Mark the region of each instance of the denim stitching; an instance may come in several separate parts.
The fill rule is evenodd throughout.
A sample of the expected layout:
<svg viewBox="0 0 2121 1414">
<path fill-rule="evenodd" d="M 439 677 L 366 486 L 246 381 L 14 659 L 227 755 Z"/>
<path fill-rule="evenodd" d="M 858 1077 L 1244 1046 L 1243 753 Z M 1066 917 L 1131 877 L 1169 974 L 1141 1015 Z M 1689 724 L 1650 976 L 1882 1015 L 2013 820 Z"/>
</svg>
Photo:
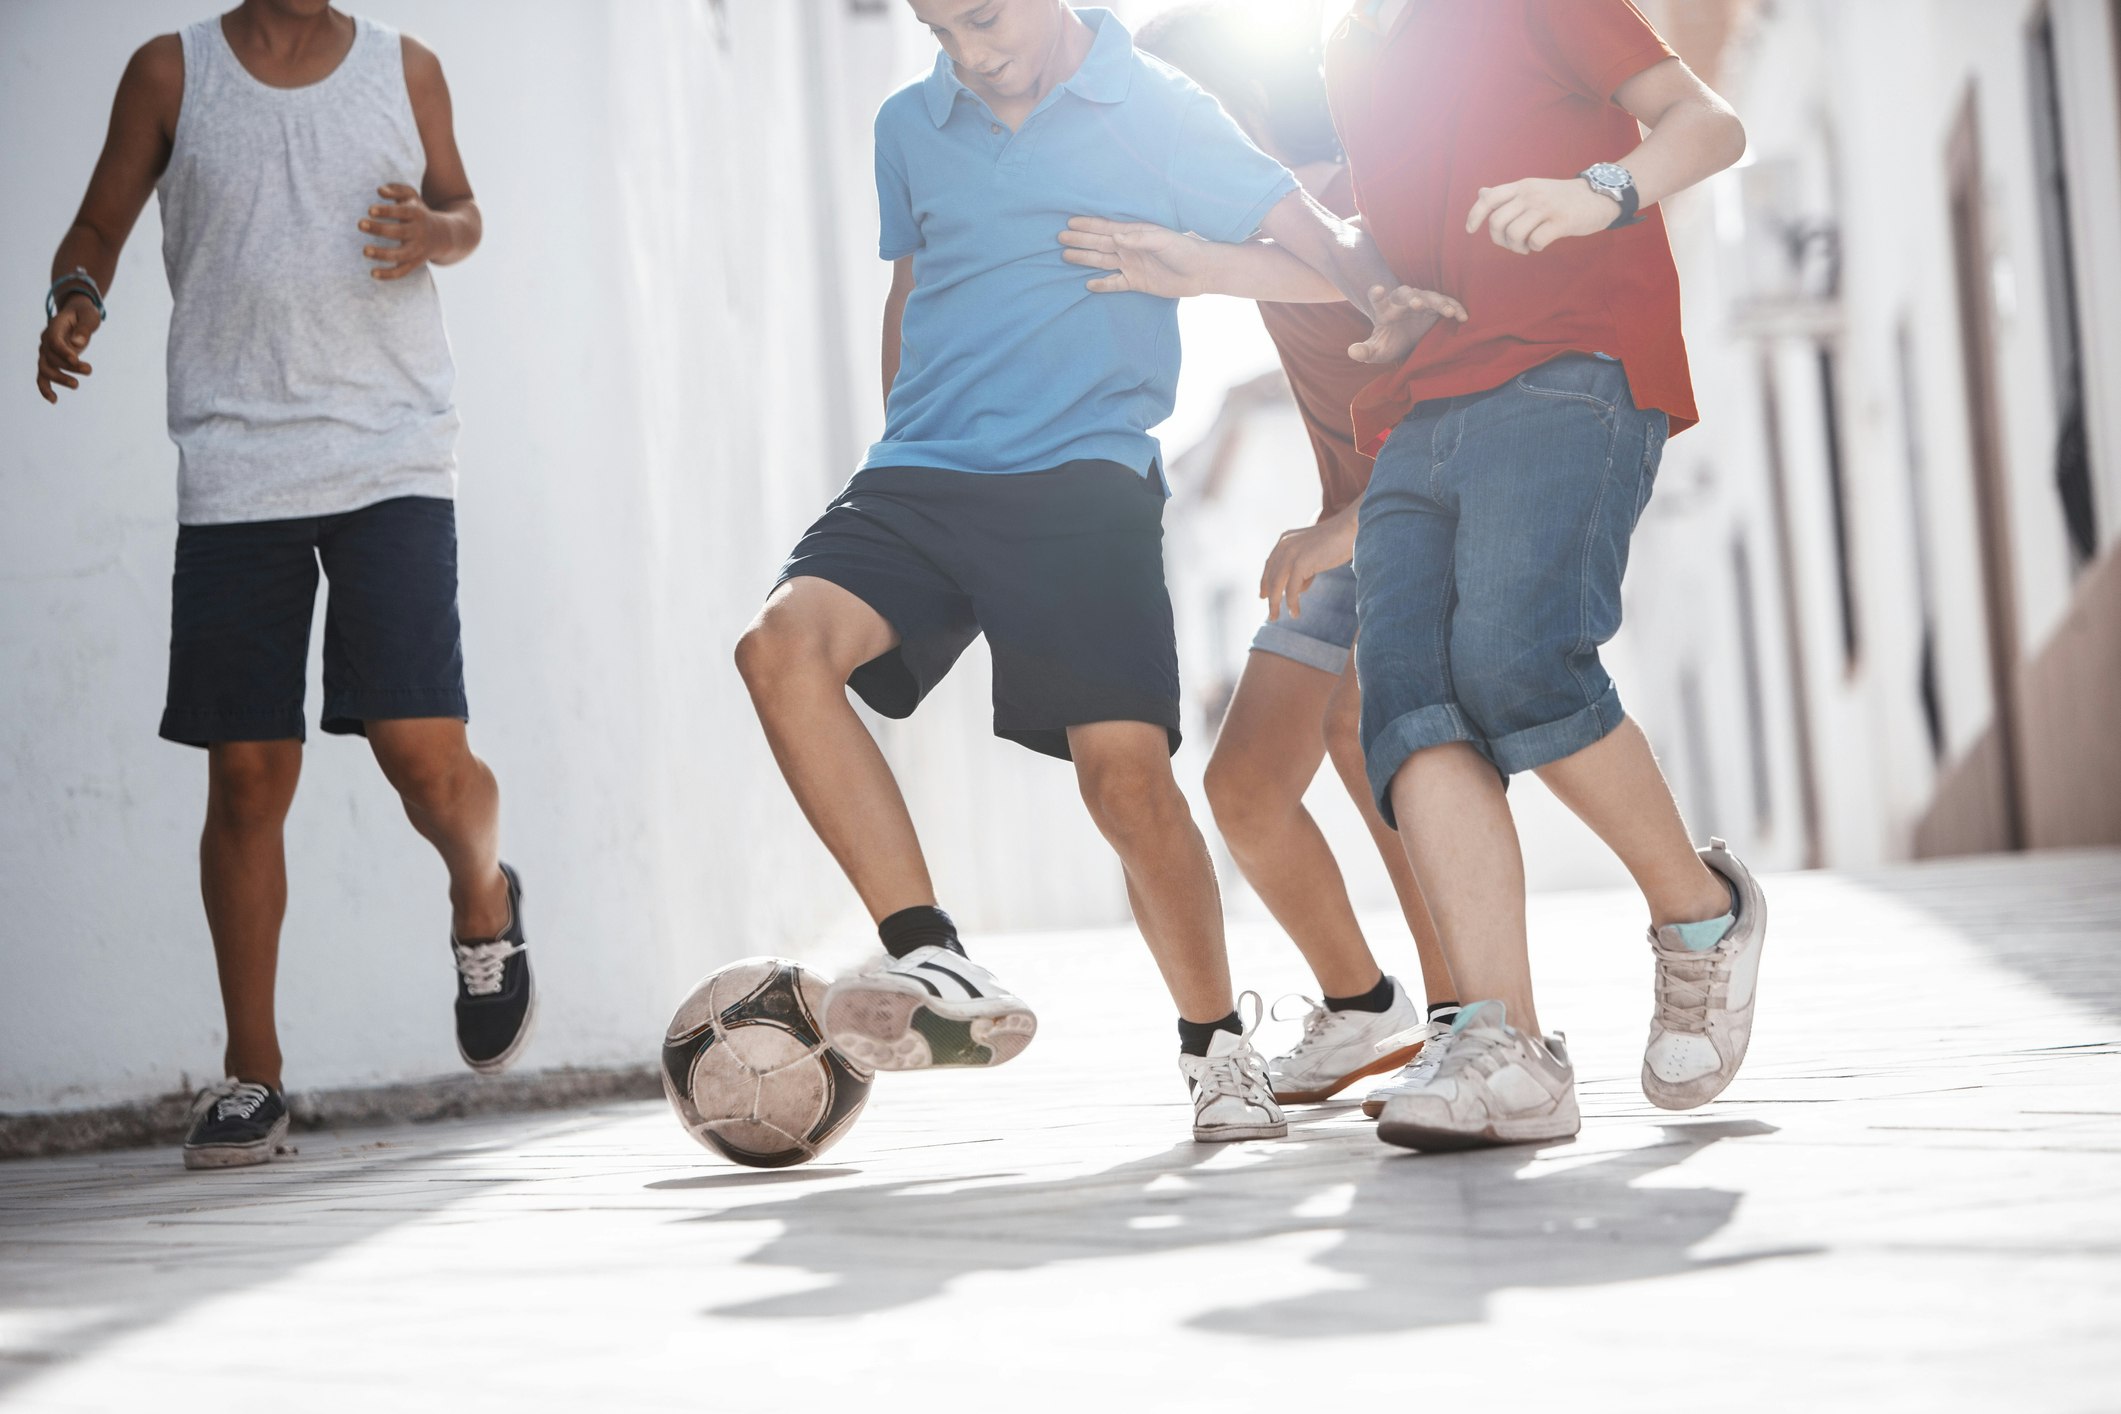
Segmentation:
<svg viewBox="0 0 2121 1414">
<path fill-rule="evenodd" d="M 1618 439 L 1618 418 L 1607 419 L 1609 438 L 1605 465 L 1600 477 L 1598 493 L 1586 524 L 1581 547 L 1579 581 L 1579 641 L 1568 657 L 1568 667 L 1579 688 L 1586 706 L 1594 706 L 1595 702 L 1576 660 L 1591 648 L 1591 627 L 1589 623 L 1590 555 L 1595 533 L 1601 521 L 1606 495 L 1612 484 L 1615 445 Z"/>
<path fill-rule="evenodd" d="M 1537 369 L 1520 374 L 1513 382 L 1515 386 L 1524 391 L 1539 396 L 1584 402 L 1600 408 L 1610 414 L 1618 411 L 1618 399 L 1607 400 L 1590 393 L 1571 390 L 1546 388 L 1527 381 Z"/>
</svg>

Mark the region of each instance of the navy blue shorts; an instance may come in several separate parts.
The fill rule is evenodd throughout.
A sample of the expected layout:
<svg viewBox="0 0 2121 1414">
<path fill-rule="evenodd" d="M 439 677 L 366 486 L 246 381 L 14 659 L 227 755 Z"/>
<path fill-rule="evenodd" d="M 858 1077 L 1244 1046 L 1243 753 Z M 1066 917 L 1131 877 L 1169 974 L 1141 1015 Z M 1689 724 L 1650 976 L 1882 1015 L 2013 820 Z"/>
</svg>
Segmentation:
<svg viewBox="0 0 2121 1414">
<path fill-rule="evenodd" d="M 1162 480 L 1109 461 L 1079 461 L 1049 470 L 1010 474 L 980 474 L 923 468 L 869 468 L 858 473 L 796 545 L 775 584 L 802 577 L 824 578 L 858 596 L 897 630 L 901 645 L 855 670 L 848 684 L 873 710 L 889 718 L 906 718 L 982 632 L 992 657 L 994 734 L 1046 755 L 1070 760 L 1067 727 L 1103 721 L 1142 721 L 1165 728 L 1173 752 L 1180 742 L 1178 673 L 1173 614 L 1162 571 Z"/>
<path fill-rule="evenodd" d="M 330 583 L 323 649 L 323 731 L 359 735 L 370 720 L 467 716 L 458 610 L 454 505 L 444 498 L 402 497 L 333 516 L 180 527 L 175 556 L 169 686 L 159 735 L 183 744 L 303 739 L 305 680 L 319 566 Z"/>
</svg>

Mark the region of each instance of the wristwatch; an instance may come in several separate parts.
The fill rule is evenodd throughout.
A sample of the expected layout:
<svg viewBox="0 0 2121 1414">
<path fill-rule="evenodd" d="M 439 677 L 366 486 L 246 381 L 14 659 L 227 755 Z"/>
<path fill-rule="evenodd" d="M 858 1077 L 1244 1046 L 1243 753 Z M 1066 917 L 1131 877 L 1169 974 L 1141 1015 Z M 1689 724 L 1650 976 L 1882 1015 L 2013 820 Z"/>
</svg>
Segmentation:
<svg viewBox="0 0 2121 1414">
<path fill-rule="evenodd" d="M 1620 206 L 1620 214 L 1606 229 L 1615 229 L 1634 224 L 1644 219 L 1639 212 L 1639 197 L 1632 175 L 1625 167 L 1609 162 L 1600 162 L 1578 174 L 1594 191 L 1615 201 Z"/>
</svg>

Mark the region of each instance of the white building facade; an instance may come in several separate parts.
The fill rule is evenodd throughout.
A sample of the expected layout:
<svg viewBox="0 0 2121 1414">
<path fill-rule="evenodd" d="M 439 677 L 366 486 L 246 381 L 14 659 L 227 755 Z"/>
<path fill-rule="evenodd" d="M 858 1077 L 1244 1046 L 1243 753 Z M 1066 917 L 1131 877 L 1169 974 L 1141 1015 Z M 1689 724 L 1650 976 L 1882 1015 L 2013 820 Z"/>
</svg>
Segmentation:
<svg viewBox="0 0 2121 1414">
<path fill-rule="evenodd" d="M 2121 213 L 2121 7 L 2108 0 L 1801 0 L 1710 5 L 1673 0 L 1655 12 L 1679 34 L 1730 38 L 1704 60 L 1748 124 L 1747 163 L 1676 204 L 1675 237 L 1703 425 L 1672 442 L 1635 550 L 1627 596 L 1637 656 L 1631 703 L 1657 730 L 1688 815 L 1777 865 L 1856 865 L 1913 856 L 2121 841 L 2121 750 L 2112 727 L 2121 678 Z"/>
<path fill-rule="evenodd" d="M 438 277 L 459 373 L 462 585 L 473 739 L 503 782 L 505 853 L 522 868 L 543 1000 L 526 1068 L 630 1066 L 648 1061 L 670 1010 L 701 973 L 744 954 L 846 957 L 874 934 L 781 784 L 730 658 L 786 550 L 847 476 L 881 423 L 876 350 L 888 270 L 876 257 L 870 120 L 881 97 L 932 60 L 933 42 L 897 0 L 377 1 L 359 8 L 434 47 L 452 84 L 460 144 L 487 220 L 483 249 Z M 164 433 L 163 350 L 169 307 L 153 205 L 132 235 L 86 386 L 54 410 L 37 399 L 29 365 L 51 253 L 82 195 L 126 56 L 214 7 L 175 0 L 14 0 L 0 8 L 0 166 L 19 211 L 0 236 L 14 374 L 0 388 L 0 959 L 0 1115 L 132 1104 L 218 1076 L 223 1030 L 194 862 L 205 793 L 204 755 L 156 740 L 167 648 L 176 456 Z M 357 740 L 313 735 L 289 832 L 291 891 L 279 986 L 290 1083 L 300 1089 L 384 1085 L 460 1073 L 451 1038 L 445 878 Z M 913 723 L 880 725 L 929 846 L 944 903 L 975 928 L 1104 924 L 1124 917 L 1123 885 L 1063 766 L 991 739 L 984 657 L 976 650 Z"/>
</svg>

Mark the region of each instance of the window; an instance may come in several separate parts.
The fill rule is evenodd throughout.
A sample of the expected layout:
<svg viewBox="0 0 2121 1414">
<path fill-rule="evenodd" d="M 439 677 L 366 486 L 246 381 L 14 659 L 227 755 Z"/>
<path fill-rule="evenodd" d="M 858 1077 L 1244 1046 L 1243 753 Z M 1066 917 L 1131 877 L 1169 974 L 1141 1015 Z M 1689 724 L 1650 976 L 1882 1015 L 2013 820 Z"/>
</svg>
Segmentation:
<svg viewBox="0 0 2121 1414">
<path fill-rule="evenodd" d="M 1933 761 L 1942 761 L 1946 741 L 1942 700 L 1938 680 L 1936 618 L 1926 512 L 1927 470 L 1913 342 L 1908 324 L 1904 318 L 1896 330 L 1896 353 L 1900 415 L 1907 485 L 1909 525 L 1913 554 L 1916 606 L 1920 622 L 1920 643 L 1917 688 Z"/>
<path fill-rule="evenodd" d="M 1748 741 L 1755 829 L 1763 835 L 1772 828 L 1773 806 L 1771 780 L 1764 714 L 1764 690 L 1758 617 L 1748 542 L 1743 533 L 1735 538 L 1731 550 L 1743 680 L 1744 707 Z"/>
<path fill-rule="evenodd" d="M 1850 520 L 1843 455 L 1837 360 L 1832 349 L 1822 346 L 1816 352 L 1835 556 L 1835 569 L 1845 667 L 1853 670 L 1859 658 L 1861 645 L 1851 550 Z"/>
<path fill-rule="evenodd" d="M 2058 62 L 2052 14 L 2044 4 L 2036 13 L 2027 35 L 2035 177 L 2042 237 L 2043 288 L 2056 400 L 2057 431 L 2053 475 L 2067 536 L 2079 570 L 2097 553 L 2097 534 L 2087 436 L 2081 336 Z"/>
</svg>

